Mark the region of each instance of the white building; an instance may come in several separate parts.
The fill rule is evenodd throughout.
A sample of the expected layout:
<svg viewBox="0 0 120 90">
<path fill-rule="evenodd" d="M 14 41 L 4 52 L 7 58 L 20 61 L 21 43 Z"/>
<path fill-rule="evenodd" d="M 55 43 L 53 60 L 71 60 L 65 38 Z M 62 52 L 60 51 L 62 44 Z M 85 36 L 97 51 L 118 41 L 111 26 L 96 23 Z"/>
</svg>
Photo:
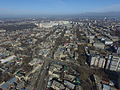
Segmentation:
<svg viewBox="0 0 120 90">
<path fill-rule="evenodd" d="M 109 55 L 108 58 L 106 69 L 114 71 L 120 71 L 120 56 L 114 55 Z"/>
<path fill-rule="evenodd" d="M 50 28 L 57 25 L 65 25 L 71 23 L 68 21 L 52 21 L 48 22 L 36 23 L 34 24 L 36 25 L 40 28 Z"/>
<path fill-rule="evenodd" d="M 120 54 L 120 47 L 118 47 L 117 50 L 117 54 Z"/>
<path fill-rule="evenodd" d="M 100 68 L 104 68 L 105 66 L 105 62 L 106 62 L 105 58 L 104 58 L 99 55 L 95 55 L 97 56 L 92 56 L 90 62 L 91 67 L 92 66 L 95 66 Z"/>
<path fill-rule="evenodd" d="M 113 43 L 113 41 L 109 40 L 105 40 L 105 45 L 112 45 Z"/>
<path fill-rule="evenodd" d="M 1 59 L 1 61 L 0 59 L 1 63 L 5 63 L 10 61 L 14 59 L 14 58 L 17 56 L 13 55 L 8 57 L 5 59 Z"/>
</svg>

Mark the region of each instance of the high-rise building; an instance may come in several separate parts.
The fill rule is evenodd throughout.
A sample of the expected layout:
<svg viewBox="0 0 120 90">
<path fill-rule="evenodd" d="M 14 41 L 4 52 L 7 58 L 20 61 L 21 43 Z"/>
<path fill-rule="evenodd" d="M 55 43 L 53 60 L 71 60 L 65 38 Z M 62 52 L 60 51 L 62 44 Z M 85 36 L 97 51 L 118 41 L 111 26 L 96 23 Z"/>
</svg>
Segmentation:
<svg viewBox="0 0 120 90">
<path fill-rule="evenodd" d="M 110 55 L 109 54 L 108 59 L 106 66 L 106 69 L 114 71 L 120 71 L 120 56 L 114 55 Z"/>
</svg>

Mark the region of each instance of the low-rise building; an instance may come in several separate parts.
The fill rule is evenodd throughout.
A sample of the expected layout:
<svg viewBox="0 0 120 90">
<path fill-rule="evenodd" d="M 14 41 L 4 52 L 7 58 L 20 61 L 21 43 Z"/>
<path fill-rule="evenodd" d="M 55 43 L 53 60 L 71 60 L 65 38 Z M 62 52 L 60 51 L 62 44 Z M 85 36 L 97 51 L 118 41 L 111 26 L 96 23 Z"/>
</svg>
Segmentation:
<svg viewBox="0 0 120 90">
<path fill-rule="evenodd" d="M 54 80 L 51 87 L 56 90 L 61 90 L 65 89 L 65 86 L 61 83 L 55 80 Z"/>
<path fill-rule="evenodd" d="M 99 49 L 104 49 L 105 48 L 105 44 L 104 44 L 100 42 L 96 42 L 92 45 L 95 47 Z"/>
<path fill-rule="evenodd" d="M 105 45 L 112 45 L 113 43 L 113 41 L 111 40 L 106 40 L 104 41 Z"/>
<path fill-rule="evenodd" d="M 66 80 L 73 81 L 75 78 L 75 76 L 66 74 L 64 76 L 65 81 Z"/>
<path fill-rule="evenodd" d="M 64 85 L 65 85 L 70 89 L 74 90 L 75 89 L 75 85 L 72 83 L 68 81 L 64 80 Z"/>
<path fill-rule="evenodd" d="M 15 60 L 13 59 L 17 56 L 13 55 L 8 57 L 5 59 L 1 59 L 1 61 L 0 59 L 1 63 L 5 63 L 10 61 L 13 60 Z"/>
</svg>

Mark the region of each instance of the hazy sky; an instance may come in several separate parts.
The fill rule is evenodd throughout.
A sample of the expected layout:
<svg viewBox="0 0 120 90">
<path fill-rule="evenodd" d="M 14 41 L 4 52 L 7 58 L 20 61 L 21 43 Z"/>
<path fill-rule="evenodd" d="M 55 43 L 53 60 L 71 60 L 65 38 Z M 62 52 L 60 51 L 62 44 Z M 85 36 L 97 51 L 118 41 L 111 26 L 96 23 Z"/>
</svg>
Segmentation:
<svg viewBox="0 0 120 90">
<path fill-rule="evenodd" d="M 60 14 L 60 15 L 67 14 L 77 14 L 87 12 L 103 12 L 116 11 L 120 11 L 120 0 L 0 0 L 0 15 L 32 15 L 49 14 L 57 14 L 55 15 Z"/>
</svg>

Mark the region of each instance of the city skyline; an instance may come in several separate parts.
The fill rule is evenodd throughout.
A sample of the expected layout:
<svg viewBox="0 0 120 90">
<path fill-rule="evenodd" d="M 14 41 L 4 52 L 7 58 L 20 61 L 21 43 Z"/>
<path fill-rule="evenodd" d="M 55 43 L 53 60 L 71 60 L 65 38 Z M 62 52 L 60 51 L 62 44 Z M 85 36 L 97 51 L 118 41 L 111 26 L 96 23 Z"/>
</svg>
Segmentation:
<svg viewBox="0 0 120 90">
<path fill-rule="evenodd" d="M 120 90 L 120 0 L 0 0 L 0 90 Z"/>
</svg>

